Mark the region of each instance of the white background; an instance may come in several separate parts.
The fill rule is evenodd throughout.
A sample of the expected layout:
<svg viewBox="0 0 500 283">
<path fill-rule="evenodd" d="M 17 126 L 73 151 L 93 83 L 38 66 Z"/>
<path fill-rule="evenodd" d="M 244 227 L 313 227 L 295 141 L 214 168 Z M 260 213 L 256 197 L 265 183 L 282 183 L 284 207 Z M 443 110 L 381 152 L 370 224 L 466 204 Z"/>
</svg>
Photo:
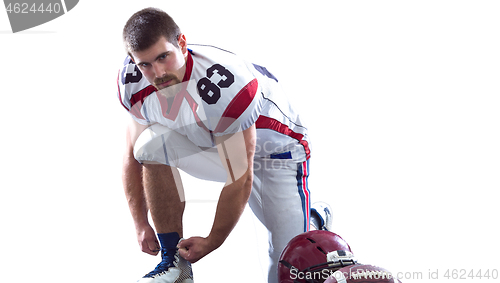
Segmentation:
<svg viewBox="0 0 500 283">
<path fill-rule="evenodd" d="M 361 262 L 382 266 L 402 276 L 413 277 L 403 282 L 438 282 L 429 278 L 429 271 L 446 282 L 459 282 L 444 278 L 446 270 L 499 270 L 498 190 L 500 186 L 500 83 L 500 4 L 496 1 L 233 1 L 82 1 L 67 14 L 50 22 L 23 32 L 12 34 L 6 12 L 0 12 L 1 151 L 0 244 L 0 282 L 133 282 L 154 267 L 160 259 L 140 253 L 121 185 L 121 158 L 127 114 L 116 97 L 116 75 L 124 56 L 121 40 L 121 29 L 128 18 L 139 9 L 149 6 L 160 7 L 170 13 L 178 23 L 190 42 L 215 45 L 239 54 L 267 68 L 278 77 L 308 123 L 313 146 L 310 183 L 313 201 L 325 200 L 334 206 L 334 230 L 346 239 Z M 232 235 L 221 248 L 193 266 L 197 282 L 264 282 L 266 261 L 265 240 L 258 223 L 247 210 Z M 185 178 L 187 199 L 185 236 L 206 236 L 210 229 L 220 185 Z M 494 282 L 476 278 L 466 282 Z"/>
</svg>

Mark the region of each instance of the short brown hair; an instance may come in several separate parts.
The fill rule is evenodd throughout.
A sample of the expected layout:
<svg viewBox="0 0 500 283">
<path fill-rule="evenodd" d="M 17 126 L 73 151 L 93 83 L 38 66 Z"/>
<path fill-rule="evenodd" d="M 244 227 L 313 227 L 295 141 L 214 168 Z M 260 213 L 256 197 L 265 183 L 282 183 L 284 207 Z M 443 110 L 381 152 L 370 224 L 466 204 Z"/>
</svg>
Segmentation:
<svg viewBox="0 0 500 283">
<path fill-rule="evenodd" d="M 133 14 L 127 22 L 123 30 L 123 39 L 126 50 L 129 54 L 136 51 L 142 51 L 147 49 L 153 45 L 163 36 L 172 44 L 176 47 L 178 47 L 178 39 L 181 33 L 180 29 L 172 18 L 165 12 L 156 8 L 146 8 Z"/>
</svg>

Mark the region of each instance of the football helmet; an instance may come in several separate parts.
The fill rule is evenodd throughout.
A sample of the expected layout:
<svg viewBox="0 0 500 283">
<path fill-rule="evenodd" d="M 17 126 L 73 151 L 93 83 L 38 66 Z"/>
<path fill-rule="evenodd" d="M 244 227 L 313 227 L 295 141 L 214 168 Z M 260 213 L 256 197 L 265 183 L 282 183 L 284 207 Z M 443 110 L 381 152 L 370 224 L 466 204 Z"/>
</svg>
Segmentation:
<svg viewBox="0 0 500 283">
<path fill-rule="evenodd" d="M 284 249 L 280 257 L 278 264 L 278 279 L 279 283 L 312 283 L 323 282 L 332 273 L 342 267 L 355 264 L 356 260 L 353 255 L 350 246 L 338 235 L 332 232 L 321 230 L 315 230 L 300 234 L 293 238 Z"/>
</svg>

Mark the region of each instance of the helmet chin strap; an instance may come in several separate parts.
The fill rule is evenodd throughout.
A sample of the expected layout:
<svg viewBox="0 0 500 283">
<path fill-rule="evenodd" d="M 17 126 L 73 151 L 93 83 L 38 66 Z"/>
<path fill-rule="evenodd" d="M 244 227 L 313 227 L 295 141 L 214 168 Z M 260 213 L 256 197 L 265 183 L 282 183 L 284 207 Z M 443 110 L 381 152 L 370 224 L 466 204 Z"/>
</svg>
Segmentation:
<svg viewBox="0 0 500 283">
<path fill-rule="evenodd" d="M 356 262 L 356 260 L 354 256 L 351 252 L 342 250 L 336 250 L 338 251 L 333 251 L 328 253 L 327 256 L 327 261 L 330 262 L 336 263 L 344 261 L 346 262 L 348 261 L 352 261 Z"/>
<path fill-rule="evenodd" d="M 301 271 L 302 273 L 315 272 L 319 272 L 325 269 L 331 270 L 333 272 L 343 267 L 351 265 L 357 264 L 357 260 L 351 252 L 342 250 L 338 250 L 336 251 L 332 251 L 327 254 L 327 262 L 311 266 Z M 320 281 L 314 279 L 310 280 L 305 281 L 311 283 L 316 283 Z"/>
</svg>

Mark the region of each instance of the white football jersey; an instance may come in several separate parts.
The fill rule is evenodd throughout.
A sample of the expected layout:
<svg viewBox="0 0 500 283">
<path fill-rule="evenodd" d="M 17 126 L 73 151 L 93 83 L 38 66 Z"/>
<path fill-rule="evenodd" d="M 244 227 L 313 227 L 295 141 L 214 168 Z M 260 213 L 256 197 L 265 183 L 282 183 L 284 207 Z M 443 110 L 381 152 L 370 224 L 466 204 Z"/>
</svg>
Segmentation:
<svg viewBox="0 0 500 283">
<path fill-rule="evenodd" d="M 159 91 L 149 83 L 131 59 L 127 57 L 118 75 L 118 96 L 122 104 L 137 122 L 144 125 L 158 123 L 186 136 L 195 144 L 201 147 L 214 147 L 214 137 L 231 134 L 244 130 L 255 124 L 257 129 L 256 157 L 284 159 L 292 159 L 296 161 L 303 161 L 309 158 L 310 153 L 307 130 L 302 124 L 298 114 L 294 111 L 275 77 L 265 68 L 245 61 L 234 54 L 216 47 L 199 45 L 190 45 L 186 65 L 186 73 L 181 84 L 166 88 L 175 90 L 175 97 L 168 98 Z"/>
</svg>

